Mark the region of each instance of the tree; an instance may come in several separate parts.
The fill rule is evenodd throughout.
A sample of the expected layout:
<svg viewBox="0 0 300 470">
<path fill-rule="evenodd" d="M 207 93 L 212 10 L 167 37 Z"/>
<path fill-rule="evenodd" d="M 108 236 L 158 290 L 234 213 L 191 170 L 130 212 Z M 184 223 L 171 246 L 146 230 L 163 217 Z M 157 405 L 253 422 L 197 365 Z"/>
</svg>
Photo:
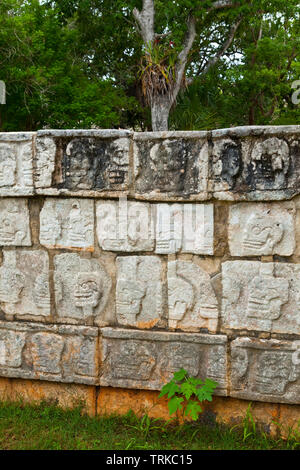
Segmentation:
<svg viewBox="0 0 300 470">
<path fill-rule="evenodd" d="M 196 79 L 187 92 L 179 97 L 178 105 L 171 115 L 170 128 L 193 129 L 209 129 L 242 125 L 268 125 L 300 123 L 300 107 L 292 103 L 292 84 L 299 78 L 300 62 L 300 29 L 299 12 L 294 4 L 281 5 L 281 12 L 278 12 L 278 4 L 274 12 L 266 15 L 261 11 L 247 20 L 247 25 L 242 25 L 229 55 L 226 54 L 204 79 L 200 76 Z"/>
<path fill-rule="evenodd" d="M 236 1 L 227 0 L 213 1 L 196 1 L 186 0 L 164 4 L 167 18 L 160 33 L 156 34 L 154 26 L 155 16 L 155 5 L 157 10 L 162 8 L 161 1 L 143 0 L 143 6 L 141 10 L 134 8 L 133 13 L 144 44 L 145 54 L 141 74 L 142 86 L 146 101 L 151 108 L 153 130 L 159 131 L 167 130 L 170 110 L 175 105 L 179 90 L 192 83 L 191 75 L 205 77 L 230 48 L 243 20 L 248 21 L 256 16 L 286 9 L 285 3 L 279 0 L 245 1 L 240 0 Z M 175 33 L 171 30 L 170 9 L 181 10 L 180 17 L 186 16 L 186 33 L 181 48 L 176 46 L 175 51 L 172 45 L 178 41 L 169 40 Z M 200 37 L 206 34 L 211 39 L 209 44 Z M 289 6 L 295 8 L 297 1 L 290 1 Z M 158 25 L 162 28 L 161 13 Z M 174 20 L 175 28 L 178 28 L 178 20 Z M 190 74 L 189 79 L 185 75 L 187 69 Z M 203 56 L 202 64 L 198 57 Z M 175 34 L 178 38 L 178 30 Z M 166 37 L 168 44 L 166 48 Z M 194 59 L 197 53 L 198 58 Z M 202 47 L 198 47 L 202 42 Z"/>
<path fill-rule="evenodd" d="M 50 8 L 36 0 L 5 0 L 0 5 L 0 79 L 5 80 L 7 91 L 7 104 L 0 107 L 0 131 L 33 130 L 44 127 L 73 128 L 82 128 L 94 126 L 108 128 L 112 127 L 127 126 L 127 111 L 138 107 L 136 100 L 128 97 L 122 88 L 117 87 L 111 78 L 98 78 L 89 73 L 85 57 L 86 52 L 82 46 L 82 38 L 74 17 L 62 21 L 59 10 L 55 7 Z"/>
</svg>

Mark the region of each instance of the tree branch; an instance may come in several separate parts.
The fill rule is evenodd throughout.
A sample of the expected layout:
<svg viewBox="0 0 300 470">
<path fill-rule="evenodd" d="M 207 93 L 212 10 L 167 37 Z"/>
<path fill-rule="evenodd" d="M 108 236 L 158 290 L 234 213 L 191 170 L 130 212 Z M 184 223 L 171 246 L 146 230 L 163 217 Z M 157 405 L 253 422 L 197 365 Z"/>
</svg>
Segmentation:
<svg viewBox="0 0 300 470">
<path fill-rule="evenodd" d="M 213 58 L 209 60 L 206 66 L 202 72 L 201 71 L 201 75 L 206 75 L 209 71 L 218 61 L 225 53 L 231 45 L 232 43 L 237 30 L 242 20 L 241 17 L 232 27 L 228 38 L 219 51 Z"/>
<path fill-rule="evenodd" d="M 189 53 L 191 49 L 195 39 L 196 35 L 196 23 L 194 17 L 190 16 L 188 19 L 188 28 L 185 39 L 183 48 L 178 56 L 176 65 L 175 69 L 176 79 L 176 84 L 173 93 L 173 97 L 172 101 L 174 102 L 180 89 L 181 84 L 183 77 Z"/>
<path fill-rule="evenodd" d="M 152 43 L 155 37 L 154 30 L 154 0 L 143 0 L 143 7 L 141 13 L 136 7 L 133 11 L 133 14 L 139 26 L 139 31 L 143 39 L 145 45 Z"/>
</svg>

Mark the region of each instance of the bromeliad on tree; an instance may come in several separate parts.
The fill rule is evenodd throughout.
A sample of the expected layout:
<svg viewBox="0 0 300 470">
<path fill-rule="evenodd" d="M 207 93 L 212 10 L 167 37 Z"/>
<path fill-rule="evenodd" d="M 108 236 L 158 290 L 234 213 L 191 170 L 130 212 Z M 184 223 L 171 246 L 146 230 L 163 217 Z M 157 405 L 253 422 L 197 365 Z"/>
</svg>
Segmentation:
<svg viewBox="0 0 300 470">
<path fill-rule="evenodd" d="M 178 51 L 174 46 L 174 41 L 167 40 L 167 46 L 162 39 L 170 36 L 172 32 L 168 32 L 161 34 L 155 34 L 154 29 L 155 11 L 154 0 L 143 0 L 143 7 L 140 12 L 136 7 L 132 12 L 137 22 L 139 31 L 142 37 L 145 48 L 145 53 L 141 63 L 140 77 L 143 95 L 147 104 L 151 107 L 152 131 L 163 131 L 168 130 L 168 120 L 170 111 L 175 102 L 180 90 L 186 87 L 189 82 L 185 74 L 190 52 L 197 36 L 197 16 L 193 10 L 190 10 L 187 19 L 187 29 L 185 39 L 182 48 Z M 241 22 L 241 16 L 238 16 L 232 25 L 227 39 L 220 49 L 216 53 L 216 55 L 208 60 L 202 74 L 206 74 L 210 69 L 223 55 L 231 45 L 237 30 Z M 213 11 L 217 11 L 234 6 L 234 2 L 223 0 L 211 2 L 211 6 L 206 9 L 206 14 L 210 15 Z M 199 2 L 195 2 L 196 8 Z"/>
</svg>

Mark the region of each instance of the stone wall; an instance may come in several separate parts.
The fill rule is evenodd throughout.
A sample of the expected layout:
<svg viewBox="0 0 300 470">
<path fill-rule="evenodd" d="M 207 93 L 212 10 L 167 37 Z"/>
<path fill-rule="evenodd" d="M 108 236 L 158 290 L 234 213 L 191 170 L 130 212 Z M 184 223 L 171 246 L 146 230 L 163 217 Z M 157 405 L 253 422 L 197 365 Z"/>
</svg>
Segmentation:
<svg viewBox="0 0 300 470">
<path fill-rule="evenodd" d="M 132 133 L 128 131 L 43 130 L 36 133 L 0 133 L 0 239 L 1 255 L 0 280 L 0 377 L 95 386 L 142 390 L 159 390 L 181 366 L 195 376 L 212 378 L 219 383 L 215 395 L 272 403 L 300 404 L 300 126 L 281 127 L 243 127 L 205 132 Z"/>
</svg>

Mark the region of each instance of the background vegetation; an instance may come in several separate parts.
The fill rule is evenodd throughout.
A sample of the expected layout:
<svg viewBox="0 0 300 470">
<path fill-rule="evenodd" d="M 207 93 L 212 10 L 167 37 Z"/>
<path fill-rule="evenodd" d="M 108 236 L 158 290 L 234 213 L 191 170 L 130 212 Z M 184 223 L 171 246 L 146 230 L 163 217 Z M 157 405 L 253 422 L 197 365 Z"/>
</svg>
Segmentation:
<svg viewBox="0 0 300 470">
<path fill-rule="evenodd" d="M 7 83 L 7 104 L 0 106 L 0 131 L 33 130 L 44 127 L 61 128 L 132 128 L 138 130 L 147 130 L 151 128 L 149 111 L 142 99 L 139 72 L 141 61 L 144 53 L 142 41 L 137 31 L 132 12 L 134 7 L 141 8 L 141 0 L 2 0 L 0 4 L 0 79 Z M 230 12 L 226 11 L 207 24 L 203 24 L 190 56 L 187 77 L 193 78 L 193 82 L 187 89 L 182 91 L 170 118 L 170 129 L 207 129 L 252 124 L 300 124 L 300 105 L 292 104 L 292 82 L 300 79 L 300 39 L 299 2 L 292 0 L 260 0 L 260 4 L 265 6 L 257 15 L 250 8 L 244 12 L 246 20 L 242 22 L 231 46 L 219 62 L 202 79 L 201 71 L 205 65 L 205 56 L 218 47 L 226 37 L 231 19 Z M 189 0 L 156 0 L 156 30 L 163 33 L 172 24 L 172 36 L 161 39 L 164 50 L 181 46 L 184 32 L 186 11 L 194 3 Z M 254 0 L 245 4 L 258 3 Z"/>
</svg>

